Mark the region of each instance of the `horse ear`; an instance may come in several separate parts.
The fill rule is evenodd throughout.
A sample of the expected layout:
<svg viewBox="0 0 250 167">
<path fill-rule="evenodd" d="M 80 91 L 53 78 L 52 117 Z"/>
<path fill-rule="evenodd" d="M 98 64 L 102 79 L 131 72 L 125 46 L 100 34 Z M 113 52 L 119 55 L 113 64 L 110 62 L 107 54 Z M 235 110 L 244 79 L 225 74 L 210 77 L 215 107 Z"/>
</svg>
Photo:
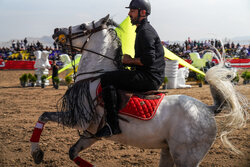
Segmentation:
<svg viewBox="0 0 250 167">
<path fill-rule="evenodd" d="M 106 23 L 109 19 L 110 15 L 108 13 L 108 15 L 104 17 L 102 23 Z"/>
</svg>

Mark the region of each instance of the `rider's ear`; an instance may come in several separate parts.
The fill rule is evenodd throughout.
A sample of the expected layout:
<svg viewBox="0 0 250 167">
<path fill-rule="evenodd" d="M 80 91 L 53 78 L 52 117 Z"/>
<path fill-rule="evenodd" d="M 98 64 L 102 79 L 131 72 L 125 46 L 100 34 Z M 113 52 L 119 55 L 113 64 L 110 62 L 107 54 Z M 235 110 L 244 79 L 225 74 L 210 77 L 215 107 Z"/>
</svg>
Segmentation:
<svg viewBox="0 0 250 167">
<path fill-rule="evenodd" d="M 140 10 L 140 14 L 142 17 L 146 17 L 146 10 Z"/>
</svg>

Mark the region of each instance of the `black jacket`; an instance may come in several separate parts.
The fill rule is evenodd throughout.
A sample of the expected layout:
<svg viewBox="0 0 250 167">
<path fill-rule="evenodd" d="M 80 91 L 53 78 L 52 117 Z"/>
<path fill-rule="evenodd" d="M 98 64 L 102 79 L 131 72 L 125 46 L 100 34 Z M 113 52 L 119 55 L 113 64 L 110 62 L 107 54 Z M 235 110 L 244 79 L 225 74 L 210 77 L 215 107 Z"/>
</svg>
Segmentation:
<svg viewBox="0 0 250 167">
<path fill-rule="evenodd" d="M 143 19 L 137 28 L 136 30 L 135 51 L 135 58 L 140 58 L 141 62 L 142 62 L 143 66 L 137 66 L 134 68 L 138 71 L 139 71 L 145 75 L 145 77 L 148 77 L 153 80 L 156 84 L 160 86 L 164 80 L 165 74 L 164 75 L 165 69 L 164 50 L 159 37 L 157 33 L 154 28 L 150 25 L 147 19 Z"/>
</svg>

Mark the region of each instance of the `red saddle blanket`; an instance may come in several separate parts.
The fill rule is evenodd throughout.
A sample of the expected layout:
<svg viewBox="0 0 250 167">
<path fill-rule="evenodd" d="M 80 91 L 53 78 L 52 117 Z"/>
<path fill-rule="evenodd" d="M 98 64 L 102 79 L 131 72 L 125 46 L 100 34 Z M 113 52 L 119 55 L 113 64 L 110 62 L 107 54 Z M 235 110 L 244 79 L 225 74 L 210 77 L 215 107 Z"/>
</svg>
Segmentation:
<svg viewBox="0 0 250 167">
<path fill-rule="evenodd" d="M 158 107 L 165 95 L 164 93 L 160 93 L 156 95 L 158 95 L 158 98 L 153 99 L 141 98 L 135 95 L 132 96 L 129 100 L 126 106 L 119 111 L 119 113 L 125 115 L 140 119 L 141 120 L 149 120 L 153 118 L 158 108 Z M 97 96 L 101 93 L 102 89 L 100 85 L 101 84 L 99 84 L 96 91 Z M 99 98 L 100 101 L 102 101 L 101 95 Z"/>
<path fill-rule="evenodd" d="M 138 96 L 134 95 L 132 96 L 126 106 L 121 110 L 120 109 L 120 114 L 128 115 L 129 116 L 143 120 L 149 120 L 153 118 L 158 108 L 158 107 L 162 100 L 165 95 L 166 94 L 160 93 L 162 94 L 157 94 L 161 97 L 160 98 L 154 99 L 147 99 L 139 98 Z"/>
</svg>

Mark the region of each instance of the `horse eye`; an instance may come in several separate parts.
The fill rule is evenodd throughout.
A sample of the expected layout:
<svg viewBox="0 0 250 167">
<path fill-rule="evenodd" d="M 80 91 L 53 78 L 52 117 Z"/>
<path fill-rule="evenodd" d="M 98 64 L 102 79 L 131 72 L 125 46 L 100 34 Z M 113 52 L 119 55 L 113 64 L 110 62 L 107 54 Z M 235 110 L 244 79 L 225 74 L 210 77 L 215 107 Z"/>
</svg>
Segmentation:
<svg viewBox="0 0 250 167">
<path fill-rule="evenodd" d="M 86 30 L 86 24 L 84 23 L 80 25 L 80 29 L 84 30 L 85 28 Z"/>
</svg>

